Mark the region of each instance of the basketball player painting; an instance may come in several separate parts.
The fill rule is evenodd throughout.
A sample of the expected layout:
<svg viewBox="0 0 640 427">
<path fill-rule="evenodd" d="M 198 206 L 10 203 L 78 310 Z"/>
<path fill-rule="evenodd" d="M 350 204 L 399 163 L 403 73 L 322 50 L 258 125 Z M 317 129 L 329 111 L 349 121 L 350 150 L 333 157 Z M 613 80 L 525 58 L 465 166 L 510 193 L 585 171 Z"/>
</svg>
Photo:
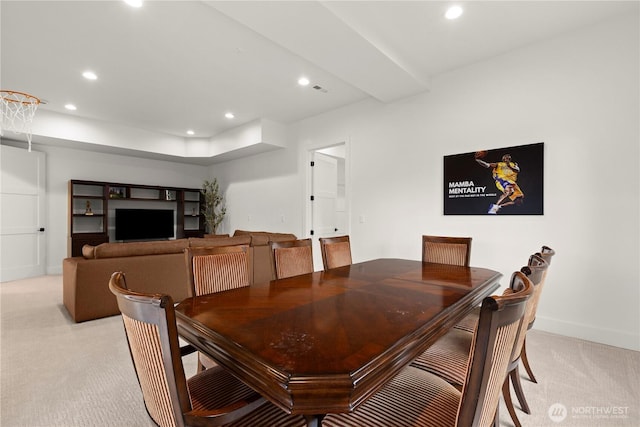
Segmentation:
<svg viewBox="0 0 640 427">
<path fill-rule="evenodd" d="M 524 198 L 524 194 L 516 182 L 520 169 L 517 163 L 513 162 L 510 154 L 506 154 L 502 156 L 502 161 L 489 163 L 481 159 L 479 153 L 485 153 L 480 151 L 476 156 L 475 160 L 482 166 L 486 168 L 493 168 L 492 175 L 496 186 L 502 193 L 498 200 L 495 204 L 491 204 L 489 209 L 488 214 L 496 214 L 503 207 L 511 205 L 519 205 L 523 203 Z"/>
</svg>

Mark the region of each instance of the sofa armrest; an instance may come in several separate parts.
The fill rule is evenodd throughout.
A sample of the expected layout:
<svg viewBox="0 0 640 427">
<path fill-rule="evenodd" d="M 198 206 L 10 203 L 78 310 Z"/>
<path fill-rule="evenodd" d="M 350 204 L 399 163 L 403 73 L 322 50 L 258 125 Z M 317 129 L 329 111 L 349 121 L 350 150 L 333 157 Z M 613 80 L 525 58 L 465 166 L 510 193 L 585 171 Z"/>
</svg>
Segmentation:
<svg viewBox="0 0 640 427">
<path fill-rule="evenodd" d="M 182 253 L 176 254 L 166 254 L 97 259 L 88 260 L 81 257 L 68 258 L 63 261 L 63 302 L 75 323 L 119 314 L 116 298 L 109 290 L 108 283 L 112 273 L 116 271 L 124 271 L 129 289 L 140 292 L 169 294 L 176 303 L 190 295 L 184 258 Z"/>
</svg>

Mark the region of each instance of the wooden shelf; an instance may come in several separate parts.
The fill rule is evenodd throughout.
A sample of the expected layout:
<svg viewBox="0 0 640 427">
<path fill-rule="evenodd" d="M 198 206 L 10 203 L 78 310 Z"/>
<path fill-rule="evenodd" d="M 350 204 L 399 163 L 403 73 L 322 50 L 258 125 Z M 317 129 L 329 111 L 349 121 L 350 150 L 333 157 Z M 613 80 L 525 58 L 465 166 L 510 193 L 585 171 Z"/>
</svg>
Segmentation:
<svg viewBox="0 0 640 427">
<path fill-rule="evenodd" d="M 71 180 L 69 184 L 69 239 L 68 252 L 69 256 L 81 256 L 83 244 L 99 244 L 109 241 L 109 226 L 113 227 L 115 220 L 114 216 L 115 208 L 110 208 L 109 204 L 124 208 L 128 203 L 138 208 L 141 204 L 162 202 L 173 204 L 176 215 L 176 238 L 195 237 L 203 237 L 205 230 L 204 218 L 200 213 L 202 202 L 202 196 L 199 189 L 116 183 L 95 181 Z M 95 213 L 89 216 L 84 213 L 86 209 L 90 209 Z M 194 210 L 199 213 L 194 216 L 190 213 Z"/>
</svg>

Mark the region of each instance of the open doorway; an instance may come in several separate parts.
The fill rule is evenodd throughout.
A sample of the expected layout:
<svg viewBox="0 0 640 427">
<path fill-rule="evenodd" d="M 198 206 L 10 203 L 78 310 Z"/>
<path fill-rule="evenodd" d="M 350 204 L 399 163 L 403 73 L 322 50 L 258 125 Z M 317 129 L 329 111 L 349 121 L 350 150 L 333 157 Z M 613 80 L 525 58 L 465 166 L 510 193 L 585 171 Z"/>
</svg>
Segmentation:
<svg viewBox="0 0 640 427">
<path fill-rule="evenodd" d="M 309 150 L 308 165 L 308 175 L 307 235 L 313 239 L 314 266 L 316 270 L 322 270 L 322 261 L 318 238 L 345 235 L 349 234 L 349 203 L 347 179 L 348 174 L 347 145 L 344 141 L 334 145 Z"/>
</svg>

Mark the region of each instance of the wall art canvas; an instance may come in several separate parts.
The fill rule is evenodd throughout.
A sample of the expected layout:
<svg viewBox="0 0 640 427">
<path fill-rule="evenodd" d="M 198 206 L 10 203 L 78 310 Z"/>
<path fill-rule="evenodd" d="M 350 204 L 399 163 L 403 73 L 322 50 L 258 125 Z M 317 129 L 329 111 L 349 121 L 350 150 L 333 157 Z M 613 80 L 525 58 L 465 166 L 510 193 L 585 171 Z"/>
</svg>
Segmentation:
<svg viewBox="0 0 640 427">
<path fill-rule="evenodd" d="M 444 157 L 444 215 L 543 215 L 543 162 L 544 142 L 532 144 L 483 150 Z"/>
</svg>

